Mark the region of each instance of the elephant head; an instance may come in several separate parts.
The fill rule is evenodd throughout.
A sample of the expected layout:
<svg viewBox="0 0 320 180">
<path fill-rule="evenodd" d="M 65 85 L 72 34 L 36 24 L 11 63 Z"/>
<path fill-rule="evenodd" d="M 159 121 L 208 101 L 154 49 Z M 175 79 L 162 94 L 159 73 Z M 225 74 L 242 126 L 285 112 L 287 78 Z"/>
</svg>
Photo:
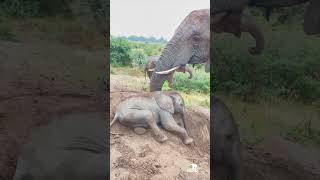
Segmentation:
<svg viewBox="0 0 320 180">
<path fill-rule="evenodd" d="M 167 91 L 163 92 L 160 91 L 156 92 L 154 97 L 160 108 L 169 112 L 173 114 L 174 113 L 179 113 L 182 117 L 182 125 L 185 129 L 186 126 L 185 124 L 186 118 L 186 112 L 185 105 L 184 101 L 182 97 L 179 93 L 171 91 Z"/>
<path fill-rule="evenodd" d="M 213 114 L 211 125 L 213 128 L 211 143 L 213 146 L 213 151 L 211 151 L 213 157 L 211 160 L 215 167 L 223 167 L 222 172 L 220 169 L 214 168 L 214 174 L 218 174 L 225 173 L 233 180 L 243 180 L 243 169 L 241 153 L 241 145 L 239 131 L 234 120 L 232 113 L 229 109 L 224 103 L 224 102 L 217 98 L 218 97 L 213 96 L 212 106 L 213 106 L 212 114 Z"/>
<path fill-rule="evenodd" d="M 150 87 L 150 91 L 154 91 L 161 90 L 164 81 L 170 73 L 174 71 L 187 64 L 200 64 L 205 62 L 209 60 L 210 38 L 210 22 L 209 9 L 203 9 L 201 10 L 196 10 L 190 13 L 179 26 L 175 32 L 174 36 L 171 39 L 167 44 L 162 53 L 159 59 L 156 63 L 155 70 L 151 78 Z"/>
<path fill-rule="evenodd" d="M 320 32 L 320 1 L 318 0 L 252 0 L 249 4 L 249 6 L 258 7 L 262 7 L 268 9 L 273 8 L 286 7 L 301 4 L 308 2 L 309 2 L 306 9 L 304 16 L 304 25 L 303 23 L 304 28 L 304 32 L 308 35 L 312 35 L 319 34 Z"/>
<path fill-rule="evenodd" d="M 200 10 L 196 10 L 191 12 L 178 27 L 174 35 L 164 49 L 159 59 L 156 63 L 156 66 L 150 82 L 150 91 L 160 91 L 165 80 L 170 73 L 187 64 L 199 64 L 207 62 L 206 71 L 209 72 L 210 66 L 210 41 L 210 22 L 211 24 L 211 29 L 215 32 L 226 32 L 235 34 L 239 38 L 242 32 L 249 32 L 256 40 L 256 46 L 248 51 L 252 54 L 257 54 L 261 53 L 264 47 L 264 40 L 263 35 L 253 20 L 249 15 L 243 15 L 242 11 L 237 11 L 233 13 L 225 12 L 224 11 L 217 13 L 211 11 L 211 22 L 210 19 L 209 9 L 202 9 Z"/>
</svg>

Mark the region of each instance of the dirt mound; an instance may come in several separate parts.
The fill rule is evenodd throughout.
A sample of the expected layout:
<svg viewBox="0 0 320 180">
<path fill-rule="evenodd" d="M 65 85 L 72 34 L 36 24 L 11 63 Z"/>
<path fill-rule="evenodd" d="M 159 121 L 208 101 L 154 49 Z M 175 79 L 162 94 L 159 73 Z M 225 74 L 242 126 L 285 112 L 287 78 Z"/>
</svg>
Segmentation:
<svg viewBox="0 0 320 180">
<path fill-rule="evenodd" d="M 111 179 L 115 180 L 119 179 L 137 179 L 141 180 L 148 179 L 209 179 L 210 175 L 209 160 L 209 145 L 210 143 L 209 118 L 208 114 L 209 110 L 200 107 L 187 110 L 187 116 L 186 127 L 190 136 L 194 139 L 194 144 L 187 146 L 183 144 L 180 138 L 168 132 L 164 131 L 164 133 L 168 136 L 169 140 L 164 143 L 157 142 L 150 131 L 143 135 L 137 135 L 130 129 L 116 122 L 112 127 L 110 131 L 114 133 L 111 137 L 111 144 L 110 148 L 111 156 L 110 162 L 111 170 Z M 125 88 L 117 89 L 112 86 L 111 95 L 110 118 L 112 119 L 114 115 L 116 107 L 120 102 L 122 100 L 131 95 L 138 93 L 134 91 L 125 90 Z M 187 166 L 192 163 L 198 164 L 199 169 L 199 173 L 193 173 L 185 172 Z M 202 111 L 197 110 L 202 108 Z"/>
</svg>

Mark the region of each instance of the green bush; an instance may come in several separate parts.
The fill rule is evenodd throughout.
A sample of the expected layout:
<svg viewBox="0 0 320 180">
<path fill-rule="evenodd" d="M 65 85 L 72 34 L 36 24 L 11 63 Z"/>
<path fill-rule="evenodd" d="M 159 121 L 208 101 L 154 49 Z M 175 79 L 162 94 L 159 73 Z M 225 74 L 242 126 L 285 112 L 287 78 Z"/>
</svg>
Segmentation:
<svg viewBox="0 0 320 180">
<path fill-rule="evenodd" d="M 284 29 L 284 30 L 271 31 L 266 29 L 266 38 L 267 46 L 263 54 L 258 56 L 251 56 L 247 51 L 247 46 L 253 42 L 251 38 L 247 34 L 243 36 L 242 40 L 237 39 L 227 34 L 223 34 L 216 36 L 214 44 L 214 51 L 215 57 L 212 63 L 213 68 L 212 86 L 211 91 L 216 92 L 216 91 L 223 92 L 230 95 L 236 95 L 244 100 L 253 101 L 262 98 L 280 97 L 286 99 L 293 99 L 308 103 L 320 98 L 320 55 L 317 44 L 320 44 L 320 39 L 304 35 L 302 31 L 294 30 L 289 31 Z"/>
<path fill-rule="evenodd" d="M 7 15 L 17 17 L 32 17 L 47 16 L 63 14 L 70 14 L 71 11 L 69 7 L 72 0 L 4 0 L 0 2 L 0 7 L 3 12 Z"/>
<path fill-rule="evenodd" d="M 132 65 L 137 67 L 142 68 L 146 62 L 148 56 L 151 56 L 160 55 L 160 54 L 162 50 L 162 46 L 157 44 L 147 44 L 140 42 L 132 42 L 128 40 L 125 38 L 115 37 L 111 36 L 110 54 L 111 60 L 111 64 L 115 66 L 132 66 Z"/>
<path fill-rule="evenodd" d="M 142 69 L 146 63 L 147 59 L 147 55 L 144 53 L 143 49 L 132 49 L 130 53 L 130 58 L 132 62 L 132 64 L 134 67 L 138 67 L 138 68 Z"/>
<path fill-rule="evenodd" d="M 0 21 L 0 39 L 3 40 L 12 41 L 16 41 L 15 36 L 15 35 L 10 27 L 5 24 L 2 24 Z"/>
<path fill-rule="evenodd" d="M 188 79 L 189 75 L 188 73 L 183 73 L 177 72 L 174 74 L 173 83 L 173 89 L 187 93 L 195 92 L 205 94 L 209 94 L 210 92 L 210 74 L 205 72 L 204 69 L 194 69 L 193 72 L 193 77 L 192 79 Z"/>
<path fill-rule="evenodd" d="M 130 49 L 131 49 L 129 41 L 125 39 L 121 38 L 117 38 L 111 37 L 110 44 L 110 54 L 111 64 L 115 66 L 128 66 L 132 64 L 130 57 Z"/>
</svg>

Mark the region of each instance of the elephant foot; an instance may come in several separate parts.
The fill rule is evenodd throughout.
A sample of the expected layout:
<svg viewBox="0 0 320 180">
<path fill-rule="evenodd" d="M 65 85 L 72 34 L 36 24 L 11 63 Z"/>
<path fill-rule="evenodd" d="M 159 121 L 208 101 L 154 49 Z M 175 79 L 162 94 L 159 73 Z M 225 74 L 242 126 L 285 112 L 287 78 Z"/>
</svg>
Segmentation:
<svg viewBox="0 0 320 180">
<path fill-rule="evenodd" d="M 136 127 L 135 129 L 134 127 L 134 132 L 139 135 L 145 134 L 147 130 L 144 128 L 140 127 Z"/>
<path fill-rule="evenodd" d="M 183 142 L 184 144 L 188 145 L 192 143 L 193 141 L 193 139 L 189 137 L 188 137 L 184 139 Z"/>
<path fill-rule="evenodd" d="M 168 140 L 168 138 L 165 134 L 161 133 L 162 134 L 157 135 L 157 138 L 158 142 L 162 143 Z"/>
</svg>

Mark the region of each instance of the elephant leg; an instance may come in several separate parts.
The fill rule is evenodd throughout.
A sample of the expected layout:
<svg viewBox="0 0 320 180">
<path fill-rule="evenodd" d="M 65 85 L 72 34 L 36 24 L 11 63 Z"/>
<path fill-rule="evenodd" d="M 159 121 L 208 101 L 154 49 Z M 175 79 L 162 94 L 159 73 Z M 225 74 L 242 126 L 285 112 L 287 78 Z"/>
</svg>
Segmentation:
<svg viewBox="0 0 320 180">
<path fill-rule="evenodd" d="M 153 73 L 153 71 L 147 71 L 147 73 L 150 80 Z"/>
<path fill-rule="evenodd" d="M 169 119 L 165 119 L 161 120 L 161 122 L 162 126 L 163 124 L 164 129 L 165 129 L 176 134 L 182 139 L 184 144 L 189 144 L 193 142 L 193 139 L 189 137 L 189 136 L 184 128 L 180 127 L 174 120 L 173 118 L 173 120 Z"/>
<path fill-rule="evenodd" d="M 145 124 L 147 124 L 151 129 L 155 135 L 157 140 L 160 142 L 163 142 L 167 140 L 168 139 L 167 137 L 160 129 L 157 125 L 155 118 L 155 116 L 153 112 L 148 110 L 130 109 L 126 111 L 121 118 L 121 120 L 119 119 L 121 123 L 130 124 L 134 127 L 134 132 L 138 134 L 144 134 L 146 130 L 145 128 Z"/>
<path fill-rule="evenodd" d="M 173 77 L 174 73 L 172 73 L 168 76 L 167 80 L 168 80 L 169 87 L 172 88 L 173 84 Z"/>
</svg>

